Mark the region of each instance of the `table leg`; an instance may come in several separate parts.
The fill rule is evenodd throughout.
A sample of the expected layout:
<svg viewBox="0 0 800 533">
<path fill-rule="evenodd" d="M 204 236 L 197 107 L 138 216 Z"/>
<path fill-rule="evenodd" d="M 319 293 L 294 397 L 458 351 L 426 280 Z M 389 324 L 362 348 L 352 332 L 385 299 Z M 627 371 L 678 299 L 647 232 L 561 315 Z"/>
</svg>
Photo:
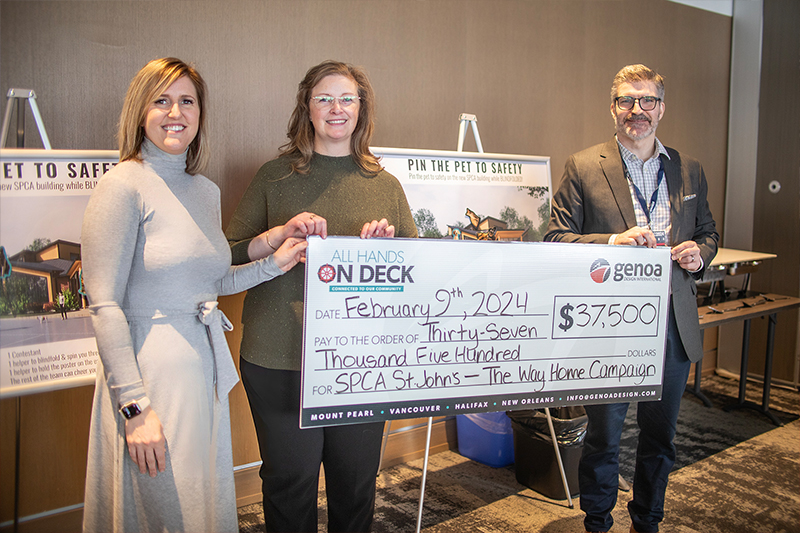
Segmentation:
<svg viewBox="0 0 800 533">
<path fill-rule="evenodd" d="M 778 426 L 785 425 L 773 415 L 769 408 L 769 404 L 771 384 L 771 377 L 773 361 L 774 340 L 775 328 L 777 321 L 777 314 L 773 313 L 769 315 L 767 346 L 766 350 L 765 365 L 764 380 L 762 398 L 762 407 L 761 412 L 767 416 Z"/>
<path fill-rule="evenodd" d="M 701 400 L 704 405 L 709 408 L 713 407 L 713 403 L 702 393 L 701 389 L 702 367 L 702 359 L 695 363 L 694 387 L 686 387 L 685 391 L 694 395 Z"/>
<path fill-rule="evenodd" d="M 752 402 L 746 401 L 746 387 L 748 367 L 750 332 L 750 320 L 745 320 L 743 327 L 743 336 L 742 357 L 740 373 L 739 396 L 737 403 L 723 408 L 725 411 L 729 411 L 746 408 L 754 410 L 766 416 L 777 426 L 781 426 L 785 425 L 769 410 L 769 400 L 771 381 L 772 364 L 774 343 L 774 335 L 776 320 L 776 313 L 771 313 L 769 317 L 767 345 L 767 350 L 765 356 L 765 366 L 764 385 L 762 397 L 762 405 L 758 405 Z"/>
<path fill-rule="evenodd" d="M 739 291 L 738 299 L 739 298 L 745 298 L 747 294 L 749 288 L 751 272 L 750 274 L 749 272 L 745 274 L 744 281 L 742 287 Z"/>
<path fill-rule="evenodd" d="M 739 394 L 738 399 L 740 404 L 744 404 L 746 397 L 746 385 L 747 381 L 749 352 L 750 332 L 751 320 L 749 319 L 744 321 L 743 326 L 743 339 L 740 372 Z"/>
<path fill-rule="evenodd" d="M 710 303 L 713 299 L 713 297 L 715 293 L 717 285 L 717 281 L 712 281 L 710 284 L 709 290 L 707 298 L 709 302 Z"/>
</svg>

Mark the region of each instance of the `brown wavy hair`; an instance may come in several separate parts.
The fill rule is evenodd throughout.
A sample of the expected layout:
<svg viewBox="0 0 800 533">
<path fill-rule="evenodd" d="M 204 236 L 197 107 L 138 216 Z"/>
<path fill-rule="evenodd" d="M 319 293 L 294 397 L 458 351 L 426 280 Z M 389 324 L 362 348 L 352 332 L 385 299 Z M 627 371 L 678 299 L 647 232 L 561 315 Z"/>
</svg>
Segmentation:
<svg viewBox="0 0 800 533">
<path fill-rule="evenodd" d="M 359 105 L 359 113 L 356 125 L 350 140 L 350 152 L 357 165 L 367 174 L 374 175 L 383 170 L 377 158 L 370 152 L 369 148 L 374 128 L 374 92 L 366 73 L 362 68 L 336 61 L 328 60 L 309 69 L 304 78 L 299 84 L 296 99 L 296 106 L 289 120 L 287 135 L 289 141 L 280 147 L 280 154 L 288 157 L 293 172 L 308 174 L 314 149 L 315 130 L 310 118 L 310 100 L 313 89 L 327 76 L 340 75 L 354 81 L 358 87 Z"/>
<path fill-rule="evenodd" d="M 144 124 L 149 107 L 162 92 L 180 78 L 186 76 L 191 80 L 197 93 L 200 114 L 197 134 L 187 150 L 186 172 L 193 175 L 198 173 L 206 166 L 209 156 L 208 142 L 206 132 L 206 102 L 207 88 L 205 82 L 195 68 L 177 58 L 167 57 L 150 61 L 136 74 L 131 82 L 126 95 L 120 117 L 118 131 L 118 139 L 120 154 L 120 161 L 141 161 L 141 147 L 145 137 Z"/>
</svg>

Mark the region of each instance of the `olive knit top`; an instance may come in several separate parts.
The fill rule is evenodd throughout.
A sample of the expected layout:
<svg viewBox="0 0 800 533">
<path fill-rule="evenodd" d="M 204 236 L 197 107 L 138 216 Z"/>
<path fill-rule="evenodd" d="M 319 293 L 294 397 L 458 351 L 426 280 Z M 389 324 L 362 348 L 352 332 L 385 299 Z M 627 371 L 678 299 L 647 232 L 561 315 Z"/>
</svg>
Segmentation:
<svg viewBox="0 0 800 533">
<path fill-rule="evenodd" d="M 385 218 L 395 227 L 395 237 L 417 237 L 417 230 L 403 190 L 397 179 L 385 170 L 374 176 L 364 173 L 350 156 L 332 157 L 314 153 L 308 174 L 293 173 L 285 156 L 271 161 L 261 167 L 240 202 L 226 231 L 231 247 L 234 265 L 250 261 L 247 250 L 252 239 L 270 228 L 284 224 L 299 213 L 310 212 L 327 219 L 328 236 L 359 236 L 364 223 Z M 245 299 L 242 318 L 243 335 L 240 353 L 244 360 L 266 368 L 282 370 L 301 370 L 305 265 L 301 263 L 284 275 L 250 289 Z"/>
</svg>

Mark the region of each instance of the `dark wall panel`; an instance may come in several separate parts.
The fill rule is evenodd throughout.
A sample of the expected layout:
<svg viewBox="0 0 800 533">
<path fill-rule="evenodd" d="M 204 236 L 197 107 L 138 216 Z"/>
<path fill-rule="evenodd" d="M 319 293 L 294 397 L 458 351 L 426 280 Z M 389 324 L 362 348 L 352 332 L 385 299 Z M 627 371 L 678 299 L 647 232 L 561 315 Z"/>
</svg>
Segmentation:
<svg viewBox="0 0 800 533">
<path fill-rule="evenodd" d="M 764 27 L 770 30 L 764 32 L 760 101 L 758 157 L 753 235 L 755 249 L 777 254 L 777 259 L 766 261 L 753 277 L 753 290 L 800 296 L 800 176 L 800 99 L 800 34 L 797 30 L 797 23 L 800 19 L 800 3 L 792 0 L 766 0 L 764 8 Z M 773 377 L 796 383 L 798 376 L 798 310 L 778 314 L 775 340 Z M 763 375 L 766 337 L 766 322 L 755 324 L 750 350 L 756 355 L 750 362 L 751 372 Z M 772 193 L 769 186 L 773 180 L 781 184 L 780 192 Z"/>
</svg>

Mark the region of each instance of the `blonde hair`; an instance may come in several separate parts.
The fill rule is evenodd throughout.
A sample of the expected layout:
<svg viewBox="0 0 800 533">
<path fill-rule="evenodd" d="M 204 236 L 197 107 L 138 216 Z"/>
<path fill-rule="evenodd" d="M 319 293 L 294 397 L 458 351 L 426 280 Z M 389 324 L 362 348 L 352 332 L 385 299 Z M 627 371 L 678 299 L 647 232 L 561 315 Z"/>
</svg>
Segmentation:
<svg viewBox="0 0 800 533">
<path fill-rule="evenodd" d="M 612 83 L 611 94 L 612 105 L 618 94 L 619 86 L 623 83 L 652 82 L 656 87 L 658 97 L 663 101 L 665 93 L 663 76 L 662 76 L 643 64 L 636 64 L 623 67 L 616 75 Z"/>
<path fill-rule="evenodd" d="M 119 121 L 118 137 L 120 156 L 120 161 L 141 161 L 141 147 L 145 137 L 144 124 L 148 109 L 155 99 L 169 86 L 183 76 L 188 77 L 194 85 L 197 95 L 200 114 L 197 134 L 187 149 L 186 172 L 195 175 L 207 165 L 209 154 L 205 123 L 207 89 L 204 80 L 194 68 L 177 58 L 167 57 L 150 61 L 135 75 L 128 88 Z"/>
<path fill-rule="evenodd" d="M 375 156 L 370 152 L 369 148 L 374 128 L 374 91 L 364 70 L 349 64 L 329 60 L 310 68 L 299 85 L 296 100 L 296 106 L 290 118 L 287 134 L 289 141 L 280 148 L 280 153 L 288 157 L 293 172 L 307 174 L 309 170 L 314 148 L 315 129 L 310 120 L 310 110 L 309 105 L 313 88 L 327 76 L 341 75 L 355 82 L 358 88 L 359 104 L 358 120 L 350 140 L 350 153 L 357 165 L 367 174 L 374 175 L 381 171 L 382 167 Z"/>
</svg>

